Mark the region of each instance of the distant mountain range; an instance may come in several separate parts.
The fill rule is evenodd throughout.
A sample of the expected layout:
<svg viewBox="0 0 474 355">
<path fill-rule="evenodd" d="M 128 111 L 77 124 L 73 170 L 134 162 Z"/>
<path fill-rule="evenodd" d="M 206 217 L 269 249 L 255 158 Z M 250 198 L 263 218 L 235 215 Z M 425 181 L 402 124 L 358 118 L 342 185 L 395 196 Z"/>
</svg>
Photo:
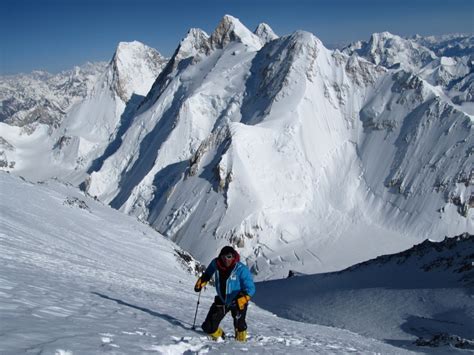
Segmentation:
<svg viewBox="0 0 474 355">
<path fill-rule="evenodd" d="M 260 279 L 287 275 L 289 269 L 311 272 L 334 271 L 382 254 L 400 251 L 428 237 L 437 240 L 465 232 L 474 233 L 474 140 L 472 130 L 474 115 L 473 36 L 462 35 L 403 38 L 386 32 L 375 34 L 366 42 L 357 42 L 341 50 L 328 50 L 314 34 L 300 31 L 279 38 L 265 23 L 252 32 L 237 19 L 226 14 L 210 36 L 200 29 L 191 29 L 168 60 L 157 52 L 138 42 L 120 44 L 111 62 L 78 69 L 72 74 L 3 77 L 0 81 L 0 165 L 2 169 L 36 181 L 55 177 L 79 186 L 91 195 L 146 222 L 206 264 L 224 244 L 234 244 Z M 51 82 L 63 82 L 62 92 Z"/>
<path fill-rule="evenodd" d="M 30 74 L 22 74 L 0 77 L 0 99 L 2 104 L 0 108 L 0 121 L 14 126 L 24 126 L 35 123 L 45 124 L 57 128 L 66 114 L 74 104 L 84 99 L 91 91 L 93 84 L 105 69 L 107 63 L 88 63 L 80 67 L 54 75 L 43 71 L 35 71 Z"/>
</svg>

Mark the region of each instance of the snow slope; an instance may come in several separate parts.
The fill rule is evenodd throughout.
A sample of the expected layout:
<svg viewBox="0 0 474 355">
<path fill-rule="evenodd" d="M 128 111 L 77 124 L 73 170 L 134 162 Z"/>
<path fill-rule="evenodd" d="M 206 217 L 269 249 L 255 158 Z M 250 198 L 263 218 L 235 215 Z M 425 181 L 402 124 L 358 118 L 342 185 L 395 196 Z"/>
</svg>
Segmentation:
<svg viewBox="0 0 474 355">
<path fill-rule="evenodd" d="M 354 266 L 341 272 L 293 277 L 285 280 L 278 280 L 259 283 L 259 292 L 254 299 L 258 305 L 283 317 L 304 322 L 309 322 L 343 328 L 399 346 L 422 351 L 427 349 L 418 348 L 412 343 L 418 338 L 431 340 L 443 333 L 446 339 L 466 339 L 466 352 L 474 351 L 474 258 L 474 235 L 465 234 L 454 238 L 447 238 L 441 242 L 426 241 L 398 254 L 383 256 Z M 454 347 L 446 346 L 440 349 L 439 353 L 456 352 Z M 451 345 L 456 346 L 454 340 Z"/>
<path fill-rule="evenodd" d="M 134 218 L 120 213 L 86 196 L 73 187 L 56 182 L 34 184 L 5 173 L 0 173 L 0 210 L 0 241 L 1 245 L 0 262 L 0 354 L 36 353 L 59 354 L 92 354 L 106 352 L 117 354 L 243 353 L 302 354 L 376 353 L 401 354 L 407 351 L 344 330 L 286 320 L 278 317 L 251 304 L 248 314 L 250 339 L 246 344 L 237 343 L 231 338 L 225 342 L 212 342 L 202 334 L 191 330 L 197 298 L 193 288 L 196 277 L 189 272 L 196 268 L 193 262 L 186 263 L 178 255 L 183 253 L 177 246 Z M 207 288 L 202 295 L 197 324 L 202 322 L 216 292 Z M 223 322 L 225 331 L 232 333 L 230 319 Z"/>
</svg>

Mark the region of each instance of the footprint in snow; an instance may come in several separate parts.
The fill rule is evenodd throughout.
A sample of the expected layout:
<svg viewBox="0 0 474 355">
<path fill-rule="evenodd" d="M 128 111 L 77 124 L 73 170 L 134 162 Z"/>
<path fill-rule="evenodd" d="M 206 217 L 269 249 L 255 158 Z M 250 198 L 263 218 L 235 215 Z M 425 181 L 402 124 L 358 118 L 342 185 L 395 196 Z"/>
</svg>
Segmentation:
<svg viewBox="0 0 474 355">
<path fill-rule="evenodd" d="M 156 335 L 155 335 L 150 332 L 141 330 L 136 330 L 138 331 L 130 332 L 126 331 L 122 331 L 121 333 L 127 335 L 134 335 L 145 336 L 153 338 L 156 338 Z"/>
<path fill-rule="evenodd" d="M 119 348 L 119 346 L 118 345 L 113 343 L 113 340 L 114 334 L 106 333 L 100 333 L 101 338 L 102 346 L 115 348 Z"/>
<path fill-rule="evenodd" d="M 184 353 L 188 351 L 194 352 L 198 352 L 202 351 L 206 352 L 210 347 L 201 341 L 208 338 L 206 337 L 174 337 L 173 335 L 172 339 L 174 343 L 167 345 L 158 345 L 142 346 L 143 350 L 152 351 L 157 351 L 164 354 L 179 354 Z"/>
</svg>

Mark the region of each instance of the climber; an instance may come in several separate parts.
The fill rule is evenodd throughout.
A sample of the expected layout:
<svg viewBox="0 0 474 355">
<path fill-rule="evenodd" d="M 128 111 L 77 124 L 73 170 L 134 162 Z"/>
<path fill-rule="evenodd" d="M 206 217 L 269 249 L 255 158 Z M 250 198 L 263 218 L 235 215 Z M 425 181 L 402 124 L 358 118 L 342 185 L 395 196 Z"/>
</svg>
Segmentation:
<svg viewBox="0 0 474 355">
<path fill-rule="evenodd" d="M 220 252 L 217 258 L 213 259 L 201 277 L 197 280 L 194 290 L 199 293 L 214 275 L 215 279 L 215 285 L 217 294 L 204 322 L 201 327 L 214 340 L 225 337 L 225 332 L 218 326 L 226 314 L 230 311 L 233 319 L 235 334 L 235 339 L 239 341 L 246 341 L 247 335 L 247 325 L 245 320 L 249 301 L 255 292 L 255 286 L 250 272 L 247 266 L 240 262 L 240 257 L 237 251 L 230 246 L 225 246 Z"/>
</svg>

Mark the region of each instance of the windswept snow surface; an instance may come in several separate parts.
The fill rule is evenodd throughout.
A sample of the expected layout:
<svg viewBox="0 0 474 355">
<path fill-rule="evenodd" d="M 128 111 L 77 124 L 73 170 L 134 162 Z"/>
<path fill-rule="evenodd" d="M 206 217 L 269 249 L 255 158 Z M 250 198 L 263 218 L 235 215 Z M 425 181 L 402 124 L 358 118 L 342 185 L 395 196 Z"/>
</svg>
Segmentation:
<svg viewBox="0 0 474 355">
<path fill-rule="evenodd" d="M 276 280 L 259 283 L 259 291 L 254 300 L 260 306 L 281 316 L 300 321 L 327 325 L 346 329 L 396 345 L 421 351 L 434 352 L 435 349 L 417 347 L 412 343 L 419 338 L 430 340 L 443 333 L 452 338 L 459 337 L 471 342 L 465 350 L 455 348 L 455 344 L 439 348 L 438 353 L 457 352 L 474 352 L 474 235 L 466 234 L 460 236 L 446 239 L 442 242 L 434 242 L 426 241 L 398 254 L 382 256 L 355 266 L 341 272 L 315 275 L 303 275 L 283 280 Z"/>
<path fill-rule="evenodd" d="M 246 343 L 238 343 L 231 337 L 226 342 L 212 342 L 202 334 L 191 330 L 197 298 L 193 288 L 195 279 L 177 257 L 177 246 L 134 218 L 120 213 L 86 196 L 71 187 L 55 182 L 44 184 L 34 184 L 0 172 L 0 244 L 0 354 L 34 353 L 55 354 L 93 354 L 107 352 L 115 354 L 247 353 L 288 354 L 320 353 L 325 354 L 370 353 L 401 354 L 407 351 L 344 330 L 296 322 L 280 318 L 251 304 L 248 314 L 250 340 Z M 201 323 L 213 299 L 214 291 L 207 288 L 202 294 L 197 323 Z M 232 333 L 232 326 L 228 317 L 223 324 L 225 331 Z"/>
</svg>

